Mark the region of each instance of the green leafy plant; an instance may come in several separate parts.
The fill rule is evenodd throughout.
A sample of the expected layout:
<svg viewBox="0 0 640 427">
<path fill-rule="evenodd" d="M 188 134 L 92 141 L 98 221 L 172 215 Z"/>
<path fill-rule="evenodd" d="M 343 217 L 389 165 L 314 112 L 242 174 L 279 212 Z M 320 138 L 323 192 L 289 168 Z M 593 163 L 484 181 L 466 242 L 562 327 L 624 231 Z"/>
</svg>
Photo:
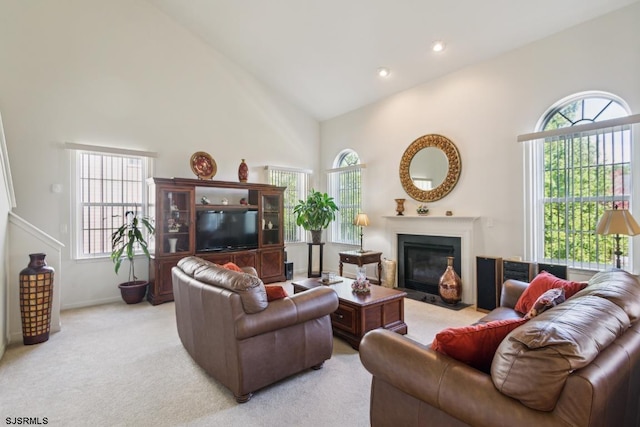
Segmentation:
<svg viewBox="0 0 640 427">
<path fill-rule="evenodd" d="M 335 212 L 339 210 L 338 206 L 335 203 L 333 198 L 312 188 L 306 200 L 299 200 L 299 203 L 294 207 L 293 211 L 296 218 L 296 224 L 303 227 L 306 230 L 319 230 L 326 229 L 335 218 Z"/>
<path fill-rule="evenodd" d="M 147 258 L 150 259 L 150 255 L 143 232 L 146 231 L 148 235 L 152 235 L 156 232 L 154 227 L 147 218 L 138 217 L 133 210 L 125 212 L 125 223 L 121 226 L 111 235 L 112 247 L 112 251 L 110 257 L 115 264 L 115 272 L 117 275 L 122 263 L 125 259 L 129 261 L 129 282 L 136 281 L 134 266 L 134 257 L 136 253 L 136 248 L 140 247 Z"/>
</svg>

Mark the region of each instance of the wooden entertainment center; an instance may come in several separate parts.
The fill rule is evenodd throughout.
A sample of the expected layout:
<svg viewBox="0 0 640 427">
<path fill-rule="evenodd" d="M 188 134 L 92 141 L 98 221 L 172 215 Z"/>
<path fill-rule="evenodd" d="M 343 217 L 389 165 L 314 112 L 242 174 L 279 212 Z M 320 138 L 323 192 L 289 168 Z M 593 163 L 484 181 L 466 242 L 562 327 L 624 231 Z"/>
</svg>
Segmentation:
<svg viewBox="0 0 640 427">
<path fill-rule="evenodd" d="M 285 188 L 270 185 L 181 178 L 154 178 L 149 178 L 149 216 L 153 221 L 157 231 L 150 242 L 149 286 L 147 300 L 154 305 L 173 300 L 171 270 L 183 256 L 195 255 L 217 264 L 232 262 L 238 265 L 255 267 L 260 278 L 266 283 L 284 281 L 283 196 Z M 243 222 L 225 230 L 229 222 Z M 211 243 L 204 242 L 206 237 Z M 212 217 L 204 219 L 207 214 Z"/>
</svg>

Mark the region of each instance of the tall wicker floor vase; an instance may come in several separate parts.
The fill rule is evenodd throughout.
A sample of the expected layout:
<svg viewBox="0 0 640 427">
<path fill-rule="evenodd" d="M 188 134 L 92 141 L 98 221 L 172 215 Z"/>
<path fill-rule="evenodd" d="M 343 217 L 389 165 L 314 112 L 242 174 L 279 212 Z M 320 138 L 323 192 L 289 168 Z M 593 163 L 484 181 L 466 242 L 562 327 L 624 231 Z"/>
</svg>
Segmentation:
<svg viewBox="0 0 640 427">
<path fill-rule="evenodd" d="M 30 261 L 27 267 L 20 272 L 20 304 L 22 320 L 23 338 L 24 345 L 29 345 L 41 343 L 49 339 L 53 293 L 54 269 L 46 264 L 45 257 L 46 253 L 34 253 L 29 255 Z"/>
</svg>

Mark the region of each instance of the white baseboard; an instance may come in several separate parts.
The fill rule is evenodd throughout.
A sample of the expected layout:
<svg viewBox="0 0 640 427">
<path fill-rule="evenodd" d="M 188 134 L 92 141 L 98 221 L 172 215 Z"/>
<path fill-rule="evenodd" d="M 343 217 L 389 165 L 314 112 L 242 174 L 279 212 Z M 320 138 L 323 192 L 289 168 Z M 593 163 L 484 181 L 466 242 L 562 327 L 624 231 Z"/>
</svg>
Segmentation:
<svg viewBox="0 0 640 427">
<path fill-rule="evenodd" d="M 120 297 L 113 297 L 109 298 L 84 301 L 72 304 L 64 305 L 61 307 L 61 311 L 72 309 L 82 308 L 87 307 L 101 305 L 120 301 L 123 299 Z"/>
</svg>

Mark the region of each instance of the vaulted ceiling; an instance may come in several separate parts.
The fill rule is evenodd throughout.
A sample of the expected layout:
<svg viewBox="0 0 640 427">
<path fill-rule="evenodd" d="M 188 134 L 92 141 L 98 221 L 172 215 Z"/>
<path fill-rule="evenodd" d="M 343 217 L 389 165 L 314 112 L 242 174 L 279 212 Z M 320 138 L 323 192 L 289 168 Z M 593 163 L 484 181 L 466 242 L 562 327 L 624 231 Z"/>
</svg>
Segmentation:
<svg viewBox="0 0 640 427">
<path fill-rule="evenodd" d="M 638 1 L 634 0 L 547 0 L 525 1 L 503 0 L 397 0 L 393 1 L 369 0 L 148 0 L 208 44 L 320 121 L 331 118 L 465 67 L 488 59 Z M 431 51 L 432 43 L 437 40 L 445 41 L 445 50 L 439 53 Z M 377 70 L 382 67 L 388 68 L 391 74 L 385 79 L 378 76 Z"/>
</svg>

